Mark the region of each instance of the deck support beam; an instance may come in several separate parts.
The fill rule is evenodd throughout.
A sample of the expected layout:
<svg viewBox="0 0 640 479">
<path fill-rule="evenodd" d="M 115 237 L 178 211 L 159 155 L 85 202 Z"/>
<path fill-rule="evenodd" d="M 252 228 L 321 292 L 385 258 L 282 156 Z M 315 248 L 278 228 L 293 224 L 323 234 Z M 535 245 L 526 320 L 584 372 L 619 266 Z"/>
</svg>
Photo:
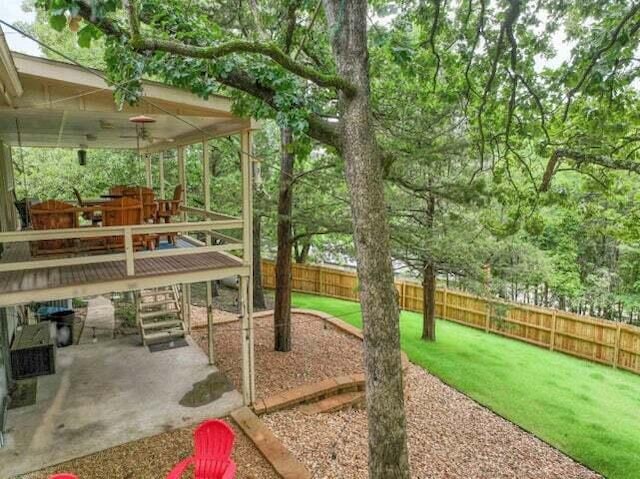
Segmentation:
<svg viewBox="0 0 640 479">
<path fill-rule="evenodd" d="M 184 155 L 185 151 L 185 146 L 178 146 L 177 151 L 178 172 L 179 178 L 179 184 L 182 186 L 184 198 L 184 206 L 188 206 L 187 201 L 186 176 L 185 159 Z M 182 210 L 181 215 L 181 221 L 184 222 L 186 221 L 186 212 Z"/>
<path fill-rule="evenodd" d="M 152 171 L 151 162 L 151 158 L 150 154 L 145 154 L 145 169 L 146 187 L 148 188 L 153 188 Z"/>
<path fill-rule="evenodd" d="M 206 302 L 207 320 L 208 342 L 208 350 L 209 364 L 213 366 L 215 357 L 214 336 L 213 313 L 213 298 L 212 281 L 206 281 Z M 202 145 L 203 188 L 204 196 L 204 211 L 210 211 L 210 165 L 209 146 L 207 140 L 203 140 Z M 210 246 L 212 242 L 210 233 L 206 233 L 206 245 Z"/>
<path fill-rule="evenodd" d="M 248 297 L 251 281 L 249 276 L 239 276 L 239 297 L 241 308 L 241 326 L 242 348 L 242 389 L 243 401 L 245 405 L 252 405 L 255 401 L 255 375 L 253 355 L 253 320 L 250 313 L 250 308 L 248 307 L 251 302 Z"/>
<path fill-rule="evenodd" d="M 191 283 L 188 283 L 184 286 L 186 286 L 186 309 L 184 313 L 183 314 L 185 315 L 188 326 L 188 331 L 191 331 L 192 319 L 191 301 L 192 297 L 191 292 Z"/>
<path fill-rule="evenodd" d="M 161 150 L 158 161 L 159 179 L 159 193 L 161 199 L 165 199 L 165 191 L 164 168 L 164 158 L 165 152 Z"/>
<path fill-rule="evenodd" d="M 187 313 L 188 296 L 187 289 L 187 284 L 183 282 L 180 286 L 180 290 L 181 294 L 180 299 L 180 307 L 182 315 L 183 322 L 185 323 L 187 331 L 190 333 L 191 331 L 191 324 L 190 317 Z"/>
<path fill-rule="evenodd" d="M 254 349 L 253 300 L 253 244 L 252 179 L 253 175 L 252 152 L 252 130 L 243 130 L 241 134 L 241 161 L 242 183 L 242 208 L 243 230 L 243 264 L 249 271 L 249 275 L 240 278 L 241 301 L 243 313 L 243 396 L 246 404 L 252 404 L 255 400 L 255 372 Z"/>
</svg>

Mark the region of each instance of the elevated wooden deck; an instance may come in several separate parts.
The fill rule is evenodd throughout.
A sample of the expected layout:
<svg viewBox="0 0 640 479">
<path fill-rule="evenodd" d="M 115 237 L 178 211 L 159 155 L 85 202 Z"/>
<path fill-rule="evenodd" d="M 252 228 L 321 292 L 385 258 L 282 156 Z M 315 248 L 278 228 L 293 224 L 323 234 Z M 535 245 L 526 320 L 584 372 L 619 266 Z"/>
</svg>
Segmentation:
<svg viewBox="0 0 640 479">
<path fill-rule="evenodd" d="M 127 275 L 126 261 L 113 261 L 4 272 L 0 272 L 0 307 L 36 301 L 43 301 L 101 294 L 110 292 L 125 291 L 218 279 L 239 274 L 248 274 L 247 269 L 239 258 L 224 252 L 209 252 L 183 255 L 143 258 L 135 258 L 135 275 Z M 21 248 L 16 250 L 5 252 L 0 262 L 14 261 L 18 258 L 24 259 L 25 251 Z M 181 241 L 180 247 L 189 247 Z"/>
</svg>

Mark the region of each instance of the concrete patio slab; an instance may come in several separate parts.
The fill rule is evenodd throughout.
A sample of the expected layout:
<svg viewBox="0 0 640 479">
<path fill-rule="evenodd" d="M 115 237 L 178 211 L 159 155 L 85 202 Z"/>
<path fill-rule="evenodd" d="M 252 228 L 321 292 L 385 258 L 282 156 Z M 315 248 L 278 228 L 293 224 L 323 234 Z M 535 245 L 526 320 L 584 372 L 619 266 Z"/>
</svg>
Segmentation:
<svg viewBox="0 0 640 479">
<path fill-rule="evenodd" d="M 187 347 L 152 353 L 140 344 L 136 336 L 58 349 L 57 374 L 38 378 L 37 404 L 9 411 L 8 424 L 7 447 L 0 449 L 0 477 L 6 478 L 35 470 L 175 428 L 192 425 L 206 418 L 224 416 L 242 405 L 242 396 L 230 387 L 221 387 L 217 369 L 208 365 L 206 355 L 189 337 Z"/>
</svg>

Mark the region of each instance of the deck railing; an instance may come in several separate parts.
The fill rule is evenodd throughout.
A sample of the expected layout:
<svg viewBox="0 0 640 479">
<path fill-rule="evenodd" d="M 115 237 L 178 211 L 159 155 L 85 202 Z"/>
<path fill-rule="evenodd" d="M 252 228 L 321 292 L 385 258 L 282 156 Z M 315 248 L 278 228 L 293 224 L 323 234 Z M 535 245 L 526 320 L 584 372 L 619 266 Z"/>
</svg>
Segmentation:
<svg viewBox="0 0 640 479">
<path fill-rule="evenodd" d="M 233 230 L 242 229 L 244 223 L 241 219 L 204 210 L 187 209 L 189 213 L 209 217 L 216 216 L 221 219 L 160 224 L 148 224 L 117 226 L 38 230 L 29 230 L 0 233 L 0 243 L 10 243 L 33 242 L 47 240 L 61 240 L 90 239 L 110 237 L 124 237 L 122 252 L 78 255 L 63 257 L 42 259 L 35 258 L 0 263 L 0 272 L 14 271 L 110 262 L 115 261 L 125 261 L 127 276 L 135 276 L 135 259 L 198 254 L 208 252 L 215 252 L 243 250 L 243 241 L 217 232 L 221 230 Z M 222 244 L 201 246 L 198 242 L 191 242 L 192 248 L 175 248 L 162 250 L 134 251 L 134 236 L 141 235 L 185 234 L 194 232 L 202 232 L 207 234 L 224 236 L 226 242 Z"/>
</svg>

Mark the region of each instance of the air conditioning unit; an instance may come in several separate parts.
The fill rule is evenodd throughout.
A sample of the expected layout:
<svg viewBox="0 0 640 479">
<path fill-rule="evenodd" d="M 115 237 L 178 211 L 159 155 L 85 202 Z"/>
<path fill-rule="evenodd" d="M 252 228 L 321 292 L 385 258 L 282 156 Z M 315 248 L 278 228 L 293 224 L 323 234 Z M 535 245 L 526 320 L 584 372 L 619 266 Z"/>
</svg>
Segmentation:
<svg viewBox="0 0 640 479">
<path fill-rule="evenodd" d="M 37 324 L 24 326 L 17 332 L 10 350 L 12 374 L 13 380 L 18 380 L 37 376 L 55 374 L 56 338 L 55 325 L 48 321 L 43 321 Z"/>
</svg>

